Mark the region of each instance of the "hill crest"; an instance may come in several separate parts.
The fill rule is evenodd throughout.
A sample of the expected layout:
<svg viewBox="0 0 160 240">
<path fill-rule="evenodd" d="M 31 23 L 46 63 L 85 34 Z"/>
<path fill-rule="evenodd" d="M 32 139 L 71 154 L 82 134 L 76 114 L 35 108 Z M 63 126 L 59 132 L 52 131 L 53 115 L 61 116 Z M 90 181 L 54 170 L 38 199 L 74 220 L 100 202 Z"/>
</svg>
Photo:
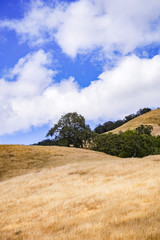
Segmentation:
<svg viewBox="0 0 160 240">
<path fill-rule="evenodd" d="M 123 132 L 128 130 L 132 130 L 140 126 L 141 125 L 152 125 L 153 127 L 152 135 L 156 136 L 160 135 L 160 109 L 156 109 L 142 115 L 135 118 L 131 120 L 119 127 L 109 132 L 111 132 L 115 134 L 117 134 L 121 131 Z M 107 134 L 108 132 L 104 133 Z"/>
</svg>

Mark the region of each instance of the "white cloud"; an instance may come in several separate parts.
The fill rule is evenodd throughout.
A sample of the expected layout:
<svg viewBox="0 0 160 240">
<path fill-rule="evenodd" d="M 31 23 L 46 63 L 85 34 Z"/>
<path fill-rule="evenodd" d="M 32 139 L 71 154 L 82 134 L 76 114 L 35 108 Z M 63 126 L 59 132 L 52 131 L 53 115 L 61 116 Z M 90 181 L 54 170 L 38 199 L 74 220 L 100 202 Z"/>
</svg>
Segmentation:
<svg viewBox="0 0 160 240">
<path fill-rule="evenodd" d="M 49 66 L 50 62 L 50 55 L 41 50 L 40 50 L 21 59 L 10 72 L 9 76 L 15 80 L 9 82 L 7 78 L 0 79 L 0 111 L 1 115 L 0 122 L 0 135 L 7 133 L 11 133 L 20 130 L 26 130 L 33 126 L 40 126 L 46 123 L 55 123 L 60 117 L 64 113 L 75 111 L 85 116 L 88 121 L 97 121 L 100 119 L 107 120 L 107 119 L 123 117 L 127 114 L 132 113 L 142 107 L 147 106 L 159 107 L 157 105 L 160 101 L 160 97 L 159 93 L 160 89 L 160 56 L 156 56 L 152 59 L 140 59 L 134 55 L 123 59 L 121 61 L 117 67 L 109 71 L 104 72 L 99 76 L 99 80 L 91 82 L 91 85 L 83 89 L 79 89 L 78 85 L 72 76 L 68 79 L 64 79 L 59 83 L 53 82 L 53 77 L 55 78 L 56 71 L 51 70 Z"/>
<path fill-rule="evenodd" d="M 0 80 L 0 126 L 1 124 L 0 134 L 11 133 L 20 130 L 26 130 L 33 126 L 40 126 L 46 123 L 55 123 L 61 115 L 68 112 L 75 111 L 85 116 L 88 121 L 95 121 L 113 119 L 124 117 L 127 114 L 132 113 L 142 107 L 156 107 L 160 100 L 160 70 L 160 56 L 158 55 L 151 59 L 141 59 L 135 56 L 122 57 L 116 67 L 109 71 L 105 71 L 100 75 L 98 80 L 94 81 L 86 88 L 80 89 L 78 85 L 72 76 L 68 79 L 62 79 L 61 83 L 56 83 L 56 69 L 51 68 L 52 59 L 50 54 L 45 53 L 42 49 L 20 59 L 16 65 L 5 75 Z M 120 51 L 124 55 L 129 52 L 132 52 L 135 48 L 160 41 L 160 26 L 159 22 L 160 4 L 159 0 L 154 0 L 146 2 L 145 0 L 136 0 L 132 1 L 124 0 L 81 0 L 68 4 L 58 4 L 53 8 L 44 4 L 42 1 L 33 1 L 30 7 L 22 19 L 12 20 L 0 20 L 0 26 L 15 30 L 21 41 L 28 41 L 31 46 L 41 46 L 49 41 L 56 41 L 65 53 L 74 58 L 79 53 L 85 53 L 98 47 L 102 49 L 106 56 L 112 56 L 113 51 Z"/>
<path fill-rule="evenodd" d="M 53 35 L 63 20 L 63 12 L 65 8 L 65 5 L 59 5 L 55 8 L 52 9 L 52 8 L 46 5 L 41 1 L 37 0 L 38 1 L 33 1 L 29 4 L 28 9 L 28 11 L 24 13 L 24 18 L 20 19 L 7 20 L 1 20 L 0 23 L 0 27 L 5 27 L 11 30 L 15 30 L 18 35 L 20 38 L 20 42 L 29 41 L 29 44 L 34 46 L 41 45 L 51 40 L 53 40 Z"/>
<path fill-rule="evenodd" d="M 145 2 L 145 0 L 137 1 L 117 0 L 113 1 L 107 0 L 81 0 L 69 6 L 65 12 L 64 22 L 59 27 L 55 37 L 65 53 L 74 57 L 76 54 L 85 51 L 90 50 L 95 47 L 102 47 L 107 55 L 116 50 L 117 50 L 125 54 L 132 51 L 137 47 L 143 46 L 149 44 L 160 41 L 160 24 L 158 23 L 160 14 L 160 2 L 157 0 Z"/>
<path fill-rule="evenodd" d="M 124 54 L 131 52 L 137 47 L 139 47 L 153 43 L 160 43 L 160 26 L 159 22 L 160 12 L 160 0 L 149 0 L 146 4 L 146 0 L 136 0 L 132 1 L 124 0 L 81 0 L 63 5 L 59 2 L 54 8 L 40 1 L 32 1 L 32 4 L 27 12 L 25 13 L 24 18 L 15 20 L 4 20 L 0 22 L 0 26 L 15 30 L 20 37 L 21 41 L 29 41 L 30 44 L 35 46 L 43 44 L 47 42 L 56 40 L 64 52 L 73 58 L 79 53 L 83 53 L 97 47 L 102 47 L 107 55 L 116 50 L 121 52 Z"/>
<path fill-rule="evenodd" d="M 41 50 L 33 54 L 29 54 L 25 57 L 19 60 L 15 67 L 9 71 L 8 76 L 4 76 L 4 78 L 0 79 L 0 105 L 1 121 L 0 119 L 1 125 L 1 133 L 10 133 L 20 129 L 24 129 L 30 127 L 32 119 L 34 116 L 34 112 L 32 115 L 32 107 L 33 103 L 45 90 L 53 81 L 53 76 L 57 73 L 46 67 L 50 64 L 51 59 L 49 54 L 46 54 Z M 39 106 L 37 103 L 37 109 Z M 36 109 L 33 110 L 36 111 Z"/>
</svg>

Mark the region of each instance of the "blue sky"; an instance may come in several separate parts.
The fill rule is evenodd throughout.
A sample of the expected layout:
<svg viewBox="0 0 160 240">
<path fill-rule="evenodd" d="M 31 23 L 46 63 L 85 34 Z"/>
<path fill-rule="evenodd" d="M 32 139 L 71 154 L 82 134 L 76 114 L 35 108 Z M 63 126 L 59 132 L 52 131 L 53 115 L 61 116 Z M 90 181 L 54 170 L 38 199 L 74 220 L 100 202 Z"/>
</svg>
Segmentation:
<svg viewBox="0 0 160 240">
<path fill-rule="evenodd" d="M 160 2 L 156 0 L 148 1 L 148 5 L 144 0 L 131 2 L 126 0 L 81 0 L 77 1 L 57 0 L 0 0 L 0 7 L 0 116 L 0 144 L 31 144 L 42 140 L 50 127 L 65 113 L 75 111 L 84 116 L 87 122 L 93 127 L 108 120 L 116 120 L 136 111 L 140 108 L 146 107 L 155 108 L 159 107 L 160 93 L 160 10 Z"/>
</svg>

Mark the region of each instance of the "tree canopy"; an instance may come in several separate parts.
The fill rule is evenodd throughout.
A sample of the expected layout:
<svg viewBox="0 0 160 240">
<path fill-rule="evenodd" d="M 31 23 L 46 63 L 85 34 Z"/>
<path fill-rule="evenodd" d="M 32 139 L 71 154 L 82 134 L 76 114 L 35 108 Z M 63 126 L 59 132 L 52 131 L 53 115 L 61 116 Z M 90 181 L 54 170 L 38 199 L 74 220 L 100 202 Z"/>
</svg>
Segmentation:
<svg viewBox="0 0 160 240">
<path fill-rule="evenodd" d="M 54 127 L 49 130 L 46 136 L 47 137 L 52 136 L 56 142 L 57 141 L 60 145 L 68 146 L 72 145 L 75 147 L 83 147 L 86 143 L 90 141 L 91 139 L 92 132 L 89 126 L 85 124 L 85 120 L 83 116 L 78 114 L 75 112 L 72 113 L 68 113 L 64 115 L 59 119 L 58 123 L 54 125 Z"/>
<path fill-rule="evenodd" d="M 140 134 L 144 134 L 151 135 L 152 129 L 153 131 L 153 126 L 149 125 L 140 125 L 140 126 L 136 128 L 136 132 Z"/>
</svg>

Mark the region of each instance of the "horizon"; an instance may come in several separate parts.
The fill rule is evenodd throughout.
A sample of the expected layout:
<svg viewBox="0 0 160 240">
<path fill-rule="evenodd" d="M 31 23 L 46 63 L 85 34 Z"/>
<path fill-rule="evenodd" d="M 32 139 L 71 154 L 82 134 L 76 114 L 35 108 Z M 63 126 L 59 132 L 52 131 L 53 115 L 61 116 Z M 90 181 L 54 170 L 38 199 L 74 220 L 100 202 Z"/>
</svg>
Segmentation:
<svg viewBox="0 0 160 240">
<path fill-rule="evenodd" d="M 32 144 L 43 140 L 47 132 L 59 119 L 63 115 L 69 112 L 76 112 L 84 116 L 87 122 L 92 128 L 109 120 L 123 119 L 127 115 L 137 112 L 141 108 L 148 107 L 152 109 L 158 108 L 160 99 L 160 71 L 160 2 L 156 0 L 151 1 L 146 5 L 145 0 L 130 2 L 123 0 L 108 1 L 102 0 L 71 0 L 55 1 L 49 0 L 45 1 L 39 0 L 2 0 L 0 4 L 0 79 L 1 103 L 0 110 L 1 114 L 0 125 L 0 144 Z"/>
</svg>

